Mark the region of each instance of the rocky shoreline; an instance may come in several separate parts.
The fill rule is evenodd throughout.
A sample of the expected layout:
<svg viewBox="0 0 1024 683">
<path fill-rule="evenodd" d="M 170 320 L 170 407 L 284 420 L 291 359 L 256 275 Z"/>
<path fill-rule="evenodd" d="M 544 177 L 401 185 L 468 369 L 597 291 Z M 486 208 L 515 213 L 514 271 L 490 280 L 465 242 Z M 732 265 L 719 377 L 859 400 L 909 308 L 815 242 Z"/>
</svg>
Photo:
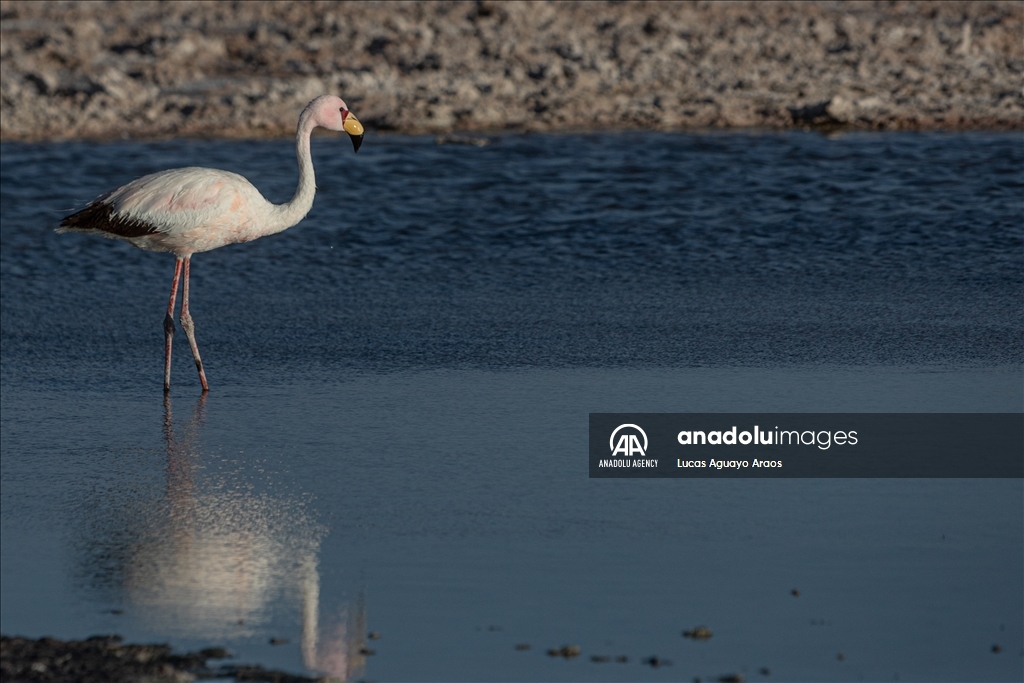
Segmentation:
<svg viewBox="0 0 1024 683">
<path fill-rule="evenodd" d="M 422 133 L 620 129 L 792 128 L 799 127 L 899 130 L 1024 129 L 1024 2 L 591 2 L 166 2 L 38 2 L 0 1 L 0 138 L 6 140 L 149 138 L 176 136 L 260 137 L 292 135 L 300 107 L 320 93 L 340 93 L 370 130 Z"/>
<path fill-rule="evenodd" d="M 173 654 L 171 647 L 165 644 L 123 644 L 120 635 L 94 636 L 83 641 L 64 641 L 52 638 L 35 639 L 0 636 L 0 679 L 7 683 L 62 683 L 68 681 L 79 683 L 182 683 L 205 679 L 233 679 L 237 681 L 258 681 L 272 683 L 314 683 L 317 679 L 264 668 L 259 666 L 228 664 L 210 667 L 207 661 L 230 658 L 231 654 L 222 648 L 212 648 L 193 653 Z"/>
</svg>

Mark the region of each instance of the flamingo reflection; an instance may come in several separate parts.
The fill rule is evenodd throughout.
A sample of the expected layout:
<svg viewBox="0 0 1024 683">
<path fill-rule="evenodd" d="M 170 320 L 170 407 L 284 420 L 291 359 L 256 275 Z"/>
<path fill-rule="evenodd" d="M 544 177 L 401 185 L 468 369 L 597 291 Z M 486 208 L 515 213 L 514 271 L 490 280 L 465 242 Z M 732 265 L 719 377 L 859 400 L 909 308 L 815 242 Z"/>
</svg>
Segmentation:
<svg viewBox="0 0 1024 683">
<path fill-rule="evenodd" d="M 365 612 L 361 598 L 353 610 L 343 605 L 326 620 L 321 620 L 319 554 L 324 531 L 299 499 L 254 492 L 239 475 L 210 473 L 210 461 L 200 447 L 208 394 L 201 394 L 189 418 L 177 425 L 173 418 L 171 396 L 165 395 L 163 428 L 167 454 L 166 491 L 163 507 L 132 552 L 124 579 L 129 599 L 157 632 L 218 642 L 269 635 L 270 619 L 297 606 L 301 611 L 301 651 L 304 667 L 344 681 L 360 675 L 365 667 Z"/>
</svg>

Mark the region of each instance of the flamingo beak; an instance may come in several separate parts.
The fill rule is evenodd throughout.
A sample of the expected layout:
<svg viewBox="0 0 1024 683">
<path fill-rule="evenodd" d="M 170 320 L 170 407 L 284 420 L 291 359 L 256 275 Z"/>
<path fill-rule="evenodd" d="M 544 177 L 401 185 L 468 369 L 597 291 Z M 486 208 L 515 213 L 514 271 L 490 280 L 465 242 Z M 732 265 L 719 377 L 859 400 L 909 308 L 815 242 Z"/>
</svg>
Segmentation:
<svg viewBox="0 0 1024 683">
<path fill-rule="evenodd" d="M 348 112 L 344 118 L 343 129 L 350 135 L 354 149 L 357 152 L 362 143 L 364 131 L 363 127 L 354 114 Z"/>
</svg>

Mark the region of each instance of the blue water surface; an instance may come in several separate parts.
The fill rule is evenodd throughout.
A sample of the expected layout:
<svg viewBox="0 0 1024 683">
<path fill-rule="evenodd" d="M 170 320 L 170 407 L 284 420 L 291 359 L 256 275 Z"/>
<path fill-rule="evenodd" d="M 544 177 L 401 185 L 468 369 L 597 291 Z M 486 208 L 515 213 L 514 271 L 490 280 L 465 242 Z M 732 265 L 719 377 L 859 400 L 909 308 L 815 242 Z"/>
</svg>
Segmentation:
<svg viewBox="0 0 1024 683">
<path fill-rule="evenodd" d="M 166 641 L 180 649 L 225 645 L 242 660 L 302 673 L 375 680 L 688 680 L 742 673 L 747 680 L 1020 680 L 1024 674 L 1024 487 L 1020 480 L 588 480 L 587 429 L 589 412 L 987 412 L 1024 410 L 1024 139 L 1018 134 L 611 134 L 495 136 L 487 146 L 441 145 L 426 137 L 369 136 L 357 156 L 345 140 L 319 135 L 312 143 L 319 191 L 311 215 L 286 233 L 194 257 L 190 304 L 212 391 L 203 399 L 183 334 L 178 334 L 171 396 L 162 393 L 163 314 L 174 260 L 115 241 L 52 232 L 61 218 L 106 190 L 165 167 L 205 165 L 243 173 L 273 202 L 291 198 L 297 174 L 290 141 L 195 141 L 5 144 L 0 149 L 1 628 L 5 634 L 75 638 L 114 631 L 133 641 Z M 702 643 L 681 636 L 700 624 L 715 634 Z M 545 655 L 564 644 L 581 647 L 576 659 Z"/>
</svg>

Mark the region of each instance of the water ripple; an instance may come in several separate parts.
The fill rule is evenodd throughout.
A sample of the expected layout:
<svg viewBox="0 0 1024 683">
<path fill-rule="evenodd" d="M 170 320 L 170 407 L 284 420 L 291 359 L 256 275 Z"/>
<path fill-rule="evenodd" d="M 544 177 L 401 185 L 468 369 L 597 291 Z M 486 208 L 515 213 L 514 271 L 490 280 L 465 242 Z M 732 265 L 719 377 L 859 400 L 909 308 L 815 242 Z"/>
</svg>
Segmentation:
<svg viewBox="0 0 1024 683">
<path fill-rule="evenodd" d="M 840 363 L 1020 363 L 1024 339 L 1020 301 L 1024 279 L 1024 143 L 1018 134 L 859 134 L 829 138 L 814 134 L 626 134 L 505 135 L 484 148 L 435 144 L 428 137 L 371 137 L 357 157 L 331 136 L 313 140 L 319 191 L 313 211 L 299 227 L 273 238 L 196 257 L 194 307 L 204 343 L 223 364 L 335 367 Z M 274 202 L 290 198 L 297 174 L 288 141 L 166 141 L 109 143 L 4 144 L 1 182 L 4 373 L 13 378 L 28 364 L 127 360 L 160 343 L 160 321 L 171 262 L 116 242 L 51 233 L 61 217 L 105 190 L 161 168 L 200 164 L 242 172 Z"/>
</svg>

